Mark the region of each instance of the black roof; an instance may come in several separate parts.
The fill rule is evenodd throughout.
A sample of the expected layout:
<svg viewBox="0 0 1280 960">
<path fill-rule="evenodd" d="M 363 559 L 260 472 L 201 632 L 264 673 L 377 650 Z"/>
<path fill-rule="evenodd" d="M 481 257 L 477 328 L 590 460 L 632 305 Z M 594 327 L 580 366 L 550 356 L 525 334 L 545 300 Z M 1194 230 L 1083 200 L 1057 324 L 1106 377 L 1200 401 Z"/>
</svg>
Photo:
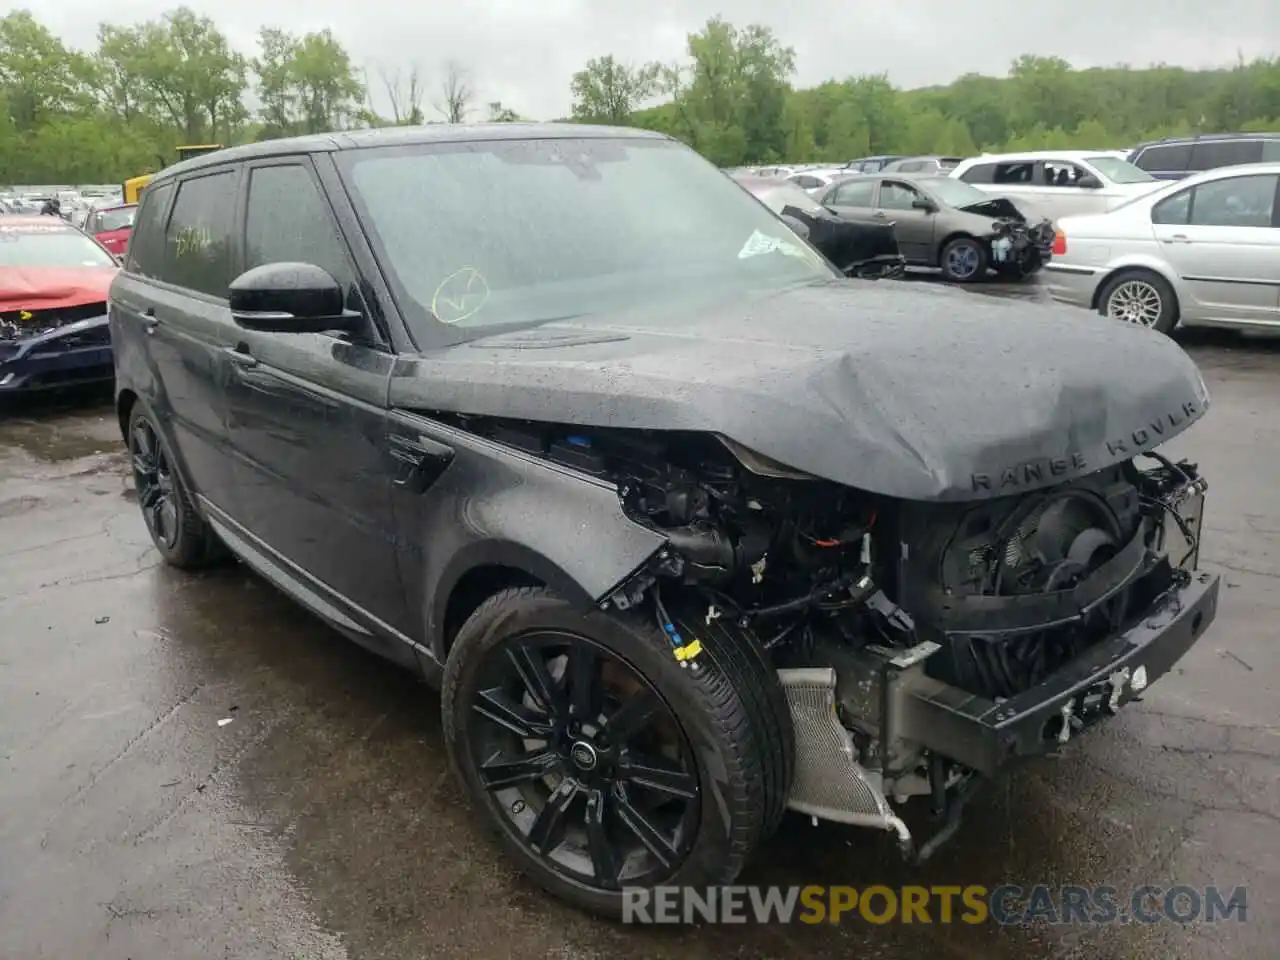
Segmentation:
<svg viewBox="0 0 1280 960">
<path fill-rule="evenodd" d="M 337 132 L 267 140 L 219 150 L 176 163 L 157 174 L 155 181 L 224 163 L 286 155 L 328 152 L 375 147 L 425 144 L 445 142 L 468 142 L 540 139 L 623 138 L 672 139 L 667 135 L 637 128 L 544 122 L 540 123 L 436 124 L 412 127 L 393 127 Z"/>
</svg>

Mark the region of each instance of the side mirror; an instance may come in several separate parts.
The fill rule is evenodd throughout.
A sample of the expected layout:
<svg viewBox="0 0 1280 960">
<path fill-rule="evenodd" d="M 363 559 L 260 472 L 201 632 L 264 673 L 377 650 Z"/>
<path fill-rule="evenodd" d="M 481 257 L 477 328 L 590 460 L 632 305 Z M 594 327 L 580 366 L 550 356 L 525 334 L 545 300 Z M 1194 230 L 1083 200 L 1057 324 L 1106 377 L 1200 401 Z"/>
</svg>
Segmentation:
<svg viewBox="0 0 1280 960">
<path fill-rule="evenodd" d="M 935 204 L 929 200 L 924 198 L 918 198 L 912 201 L 912 207 L 915 209 L 919 209 L 928 212 L 936 212 L 937 208 Z"/>
<path fill-rule="evenodd" d="M 1087 189 L 1100 189 L 1103 185 L 1100 179 L 1091 174 L 1083 174 L 1076 180 L 1076 187 Z"/>
<path fill-rule="evenodd" d="M 233 319 L 239 326 L 258 331 L 296 333 L 359 330 L 363 320 L 361 314 L 344 309 L 345 297 L 341 286 L 326 270 L 312 264 L 283 262 L 267 264 L 248 270 L 233 281 L 229 289 L 229 304 Z"/>
</svg>

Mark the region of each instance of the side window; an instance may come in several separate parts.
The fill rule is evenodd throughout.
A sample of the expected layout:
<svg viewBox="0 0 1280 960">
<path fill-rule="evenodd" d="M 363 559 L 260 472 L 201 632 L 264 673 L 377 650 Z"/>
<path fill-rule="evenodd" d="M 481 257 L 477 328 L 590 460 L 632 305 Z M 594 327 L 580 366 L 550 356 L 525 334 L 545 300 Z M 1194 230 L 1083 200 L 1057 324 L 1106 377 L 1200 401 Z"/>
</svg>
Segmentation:
<svg viewBox="0 0 1280 960">
<path fill-rule="evenodd" d="M 1201 184 L 1196 187 L 1190 222 L 1196 225 L 1244 227 L 1271 227 L 1278 177 L 1273 174 L 1235 177 Z"/>
<path fill-rule="evenodd" d="M 1038 166 L 1038 180 L 1043 186 L 1074 187 L 1086 172 L 1075 164 L 1065 161 L 1048 161 Z"/>
<path fill-rule="evenodd" d="M 1190 216 L 1191 200 L 1194 188 L 1177 193 L 1159 202 L 1152 209 L 1151 216 L 1153 224 L 1178 225 L 1187 225 Z"/>
<path fill-rule="evenodd" d="M 997 164 L 975 164 L 964 171 L 959 179 L 969 183 L 993 183 L 997 169 Z"/>
<path fill-rule="evenodd" d="M 1197 142 L 1191 152 L 1190 169 L 1200 171 L 1241 164 L 1259 162 L 1262 156 L 1262 142 L 1258 140 L 1215 140 Z"/>
<path fill-rule="evenodd" d="M 1146 147 L 1136 159 L 1135 165 L 1147 172 L 1181 172 L 1190 168 L 1191 144 L 1170 144 Z"/>
<path fill-rule="evenodd" d="M 1031 184 L 1035 183 L 1033 176 L 1036 165 L 1030 162 L 999 163 L 995 167 L 992 183 L 1001 184 Z"/>
<path fill-rule="evenodd" d="M 1262 159 L 1264 162 L 1273 161 L 1280 161 L 1280 140 L 1265 140 L 1262 145 Z"/>
<path fill-rule="evenodd" d="M 166 183 L 143 192 L 140 208 L 130 238 L 126 271 L 152 278 L 160 278 L 163 270 L 165 249 L 164 219 L 174 187 L 172 183 Z"/>
<path fill-rule="evenodd" d="M 231 279 L 232 232 L 237 181 L 233 171 L 225 171 L 180 182 L 165 236 L 165 256 L 160 279 L 191 290 L 225 298 Z"/>
<path fill-rule="evenodd" d="M 875 187 L 875 181 L 852 180 L 839 185 L 831 196 L 830 203 L 843 206 L 871 208 Z"/>
<path fill-rule="evenodd" d="M 250 173 L 245 241 L 245 269 L 273 262 L 305 262 L 323 268 L 346 287 L 355 280 L 347 251 L 335 225 L 329 205 L 307 167 L 297 164 L 254 168 Z"/>
<path fill-rule="evenodd" d="M 921 161 L 909 161 L 901 164 L 899 168 L 901 172 L 918 172 L 924 169 L 925 163 Z"/>
<path fill-rule="evenodd" d="M 919 196 L 916 190 L 904 184 L 890 181 L 881 182 L 879 208 L 906 210 L 912 209 L 912 204 Z"/>
<path fill-rule="evenodd" d="M 804 175 L 797 175 L 789 178 L 800 187 L 807 190 L 822 186 L 823 181 L 815 177 Z"/>
</svg>

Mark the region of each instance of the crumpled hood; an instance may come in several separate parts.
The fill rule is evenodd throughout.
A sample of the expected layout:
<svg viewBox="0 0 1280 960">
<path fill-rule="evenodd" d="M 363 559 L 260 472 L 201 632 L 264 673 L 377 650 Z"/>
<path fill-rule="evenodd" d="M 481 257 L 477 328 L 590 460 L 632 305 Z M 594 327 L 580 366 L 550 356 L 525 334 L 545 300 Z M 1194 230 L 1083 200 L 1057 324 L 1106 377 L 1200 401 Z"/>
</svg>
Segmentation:
<svg viewBox="0 0 1280 960">
<path fill-rule="evenodd" d="M 0 313 L 22 310 L 45 310 L 73 307 L 96 302 L 105 302 L 112 279 L 118 271 L 116 267 L 0 267 Z"/>
<path fill-rule="evenodd" d="M 833 281 L 786 289 L 685 313 L 658 306 L 643 314 L 558 322 L 436 351 L 402 364 L 391 385 L 393 406 L 605 427 L 715 432 L 793 468 L 868 491 L 915 500 L 974 500 L 1037 489 L 1123 461 L 1178 434 L 1205 412 L 1209 397 L 1196 366 L 1174 340 L 1090 313 L 887 282 Z"/>
</svg>

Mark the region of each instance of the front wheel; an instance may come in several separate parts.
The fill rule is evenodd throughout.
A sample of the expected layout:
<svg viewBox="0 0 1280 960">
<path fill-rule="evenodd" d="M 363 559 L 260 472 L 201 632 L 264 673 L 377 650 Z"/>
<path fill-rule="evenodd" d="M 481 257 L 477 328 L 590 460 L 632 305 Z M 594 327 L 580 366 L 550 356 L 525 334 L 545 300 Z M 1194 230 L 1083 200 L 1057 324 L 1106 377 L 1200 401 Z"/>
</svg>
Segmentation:
<svg viewBox="0 0 1280 960">
<path fill-rule="evenodd" d="M 763 736 L 758 689 L 775 680 L 762 661 L 719 646 L 714 634 L 699 638 L 704 651 L 683 667 L 653 619 L 576 608 L 541 587 L 506 590 L 487 601 L 467 621 L 450 651 L 444 675 L 443 714 L 446 746 L 464 787 L 521 871 L 550 892 L 584 909 L 615 918 L 623 915 L 622 888 L 730 884 L 766 830 L 777 791 L 790 788 L 773 774 L 775 740 Z"/>
<path fill-rule="evenodd" d="M 982 243 L 971 237 L 958 237 L 948 242 L 943 248 L 940 255 L 940 264 L 944 277 L 949 281 L 959 283 L 973 282 L 984 278 L 987 270 L 988 262 L 987 251 Z"/>
<path fill-rule="evenodd" d="M 1164 278 L 1148 271 L 1131 271 L 1114 276 L 1105 286 L 1099 295 L 1098 306 L 1099 312 L 1113 319 L 1147 327 L 1168 335 L 1176 328 L 1179 312 L 1176 294 Z"/>
</svg>

